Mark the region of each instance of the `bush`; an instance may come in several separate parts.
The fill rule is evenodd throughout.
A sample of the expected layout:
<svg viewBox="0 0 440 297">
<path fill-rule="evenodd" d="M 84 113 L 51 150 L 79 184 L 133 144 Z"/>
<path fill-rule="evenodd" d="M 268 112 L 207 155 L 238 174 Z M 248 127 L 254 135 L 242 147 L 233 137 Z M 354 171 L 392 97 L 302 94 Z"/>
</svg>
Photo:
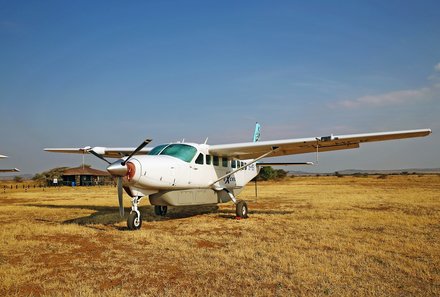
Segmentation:
<svg viewBox="0 0 440 297">
<path fill-rule="evenodd" d="M 266 181 L 269 180 L 277 180 L 285 178 L 287 175 L 287 171 L 280 169 L 274 169 L 270 166 L 264 166 L 266 167 L 262 167 L 257 177 L 259 181 L 260 180 Z"/>
<path fill-rule="evenodd" d="M 24 179 L 20 176 L 15 176 L 13 180 L 15 181 L 13 182 L 21 183 L 23 180 Z"/>
<path fill-rule="evenodd" d="M 368 177 L 368 174 L 366 173 L 354 173 L 353 176 L 356 177 L 363 177 L 364 178 Z"/>
</svg>

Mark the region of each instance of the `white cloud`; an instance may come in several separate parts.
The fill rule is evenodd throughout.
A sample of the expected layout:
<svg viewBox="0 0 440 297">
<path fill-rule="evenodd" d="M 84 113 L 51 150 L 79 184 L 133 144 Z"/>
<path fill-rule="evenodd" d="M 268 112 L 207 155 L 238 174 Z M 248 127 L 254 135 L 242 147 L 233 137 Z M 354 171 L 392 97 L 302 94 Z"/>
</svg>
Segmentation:
<svg viewBox="0 0 440 297">
<path fill-rule="evenodd" d="M 379 107 L 393 105 L 398 105 L 409 104 L 417 102 L 432 100 L 432 99 L 440 97 L 440 83 L 438 80 L 438 75 L 434 74 L 428 78 L 431 82 L 430 86 L 428 86 L 417 89 L 400 90 L 374 95 L 369 95 L 360 97 L 350 100 L 342 100 L 332 104 L 330 106 L 334 108 L 340 107 L 345 108 Z M 435 70 L 440 72 L 440 62 L 434 66 Z"/>
<path fill-rule="evenodd" d="M 349 108 L 372 107 L 378 107 L 390 105 L 398 105 L 422 101 L 431 100 L 434 96 L 439 90 L 435 87 L 424 87 L 424 88 L 413 90 L 402 90 L 396 91 L 375 95 L 369 95 L 360 97 L 353 100 L 343 100 L 336 103 L 335 105 L 340 107 Z"/>
</svg>

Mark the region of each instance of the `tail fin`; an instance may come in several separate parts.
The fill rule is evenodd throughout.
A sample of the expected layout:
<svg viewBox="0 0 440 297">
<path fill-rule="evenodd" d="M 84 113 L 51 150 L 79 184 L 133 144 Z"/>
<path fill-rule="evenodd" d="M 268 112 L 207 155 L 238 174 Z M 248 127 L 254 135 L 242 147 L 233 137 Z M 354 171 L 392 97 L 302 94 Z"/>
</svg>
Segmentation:
<svg viewBox="0 0 440 297">
<path fill-rule="evenodd" d="M 255 128 L 255 130 L 253 138 L 253 142 L 257 142 L 260 138 L 260 131 L 261 127 L 259 123 L 257 121 Z"/>
</svg>

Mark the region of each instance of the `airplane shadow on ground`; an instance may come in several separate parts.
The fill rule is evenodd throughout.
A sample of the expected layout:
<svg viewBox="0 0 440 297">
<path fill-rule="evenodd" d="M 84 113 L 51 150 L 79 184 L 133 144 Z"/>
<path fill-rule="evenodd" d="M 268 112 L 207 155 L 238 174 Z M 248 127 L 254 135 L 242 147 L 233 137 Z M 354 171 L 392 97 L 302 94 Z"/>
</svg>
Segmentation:
<svg viewBox="0 0 440 297">
<path fill-rule="evenodd" d="M 129 230 L 125 227 L 115 226 L 115 224 L 126 221 L 131 209 L 125 208 L 125 213 L 124 217 L 120 218 L 118 207 L 85 205 L 58 205 L 26 204 L 25 206 L 39 207 L 43 208 L 58 209 L 62 210 L 63 209 L 85 209 L 92 210 L 95 212 L 87 216 L 66 220 L 61 223 L 66 224 L 76 224 L 93 228 L 93 225 L 101 224 L 107 226 L 113 227 L 119 230 Z M 186 218 L 204 214 L 215 213 L 219 210 L 217 205 L 210 205 L 208 206 L 196 206 L 174 207 L 169 208 L 165 217 L 154 215 L 154 206 L 142 206 L 138 208 L 141 213 L 143 222 L 149 222 L 173 220 Z M 49 220 L 38 218 L 37 221 L 48 222 L 53 222 Z"/>
<path fill-rule="evenodd" d="M 277 215 L 286 215 L 295 213 L 295 211 L 287 210 L 265 210 L 251 209 L 250 207 L 249 212 L 249 217 L 252 217 L 253 214 L 258 214 Z M 234 206 L 231 206 L 231 209 L 223 209 L 218 211 L 219 217 L 227 219 L 236 219 L 236 212 Z"/>
<path fill-rule="evenodd" d="M 131 209 L 125 208 L 125 214 L 122 219 L 119 215 L 119 211 L 118 207 L 106 206 L 80 205 L 53 205 L 31 204 L 26 204 L 25 206 L 37 207 L 55 209 L 78 209 L 86 209 L 94 211 L 93 213 L 87 216 L 70 219 L 62 222 L 64 224 L 76 224 L 92 228 L 97 229 L 94 225 L 100 224 L 120 230 L 129 230 L 126 226 L 122 227 L 114 225 L 126 221 Z M 139 207 L 144 222 L 152 222 L 182 219 L 205 214 L 218 214 L 218 217 L 225 219 L 236 219 L 235 208 L 232 204 L 230 209 L 221 209 L 216 205 L 189 206 L 173 207 L 169 207 L 166 216 L 163 217 L 155 215 L 153 206 L 145 206 Z M 294 213 L 294 211 L 268 210 L 261 210 L 255 209 L 250 211 L 250 217 L 253 214 L 270 214 L 285 215 Z M 50 220 L 38 218 L 37 221 L 50 222 Z"/>
</svg>

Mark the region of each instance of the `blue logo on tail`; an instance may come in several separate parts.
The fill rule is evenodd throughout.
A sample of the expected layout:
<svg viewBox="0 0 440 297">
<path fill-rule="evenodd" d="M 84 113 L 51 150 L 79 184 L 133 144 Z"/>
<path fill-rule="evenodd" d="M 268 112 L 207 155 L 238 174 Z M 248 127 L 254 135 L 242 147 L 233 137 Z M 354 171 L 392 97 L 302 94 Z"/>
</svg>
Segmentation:
<svg viewBox="0 0 440 297">
<path fill-rule="evenodd" d="M 253 142 L 257 142 L 260 138 L 260 131 L 261 127 L 259 123 L 257 121 L 255 128 L 254 136 L 253 138 Z"/>
</svg>

